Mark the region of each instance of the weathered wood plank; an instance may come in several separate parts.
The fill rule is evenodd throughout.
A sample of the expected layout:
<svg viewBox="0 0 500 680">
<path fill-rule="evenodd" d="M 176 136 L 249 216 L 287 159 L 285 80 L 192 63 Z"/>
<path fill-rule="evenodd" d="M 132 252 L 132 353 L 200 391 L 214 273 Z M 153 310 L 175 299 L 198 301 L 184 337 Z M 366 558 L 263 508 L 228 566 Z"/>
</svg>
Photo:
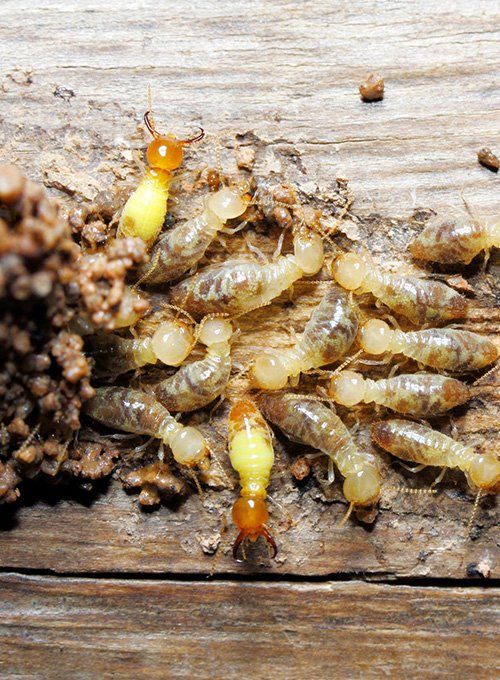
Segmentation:
<svg viewBox="0 0 500 680">
<path fill-rule="evenodd" d="M 458 203 L 461 188 L 484 209 L 496 210 L 500 178 L 477 166 L 474 155 L 481 146 L 498 143 L 500 96 L 491 75 L 499 59 L 500 8 L 487 0 L 471 6 L 465 0 L 420 4 L 357 0 L 347 3 L 244 2 L 222 3 L 199 2 L 194 13 L 188 2 L 177 2 L 175 9 L 144 2 L 139 10 L 132 0 L 117 5 L 96 1 L 84 7 L 74 0 L 62 3 L 36 3 L 7 1 L 0 7 L 0 38 L 2 42 L 2 161 L 17 157 L 31 175 L 54 182 L 55 177 L 86 169 L 88 186 L 82 181 L 78 191 L 91 192 L 95 184 L 107 186 L 116 180 L 112 174 L 128 146 L 139 147 L 135 126 L 146 104 L 146 82 L 152 81 L 157 115 L 176 131 L 201 123 L 216 133 L 230 126 L 241 132 L 251 130 L 268 142 L 279 158 L 292 152 L 296 162 L 286 168 L 292 179 L 324 181 L 335 175 L 349 177 L 359 207 L 407 214 L 415 202 L 434 207 Z M 384 101 L 368 105 L 360 101 L 357 85 L 374 68 L 387 79 Z M 76 96 L 69 101 L 52 96 L 57 86 L 72 89 Z M 33 69 L 28 81 L 22 72 Z"/>
<path fill-rule="evenodd" d="M 365 584 L 361 582 L 312 584 L 274 583 L 209 583 L 21 577 L 11 574 L 0 577 L 0 677 L 28 680 L 109 678 L 171 678 L 177 680 L 201 676 L 229 680 L 251 676 L 288 680 L 336 678 L 367 680 L 380 677 L 401 678 L 409 675 L 416 679 L 460 677 L 473 678 L 496 677 L 500 671 L 495 630 L 500 623 L 499 589 L 443 589 Z"/>
<path fill-rule="evenodd" d="M 475 154 L 480 146 L 497 144 L 500 122 L 500 96 L 491 74 L 500 57 L 500 7 L 490 2 L 419 3 L 381 2 L 317 3 L 267 2 L 197 3 L 196 12 L 183 0 L 174 9 L 126 0 L 116 6 L 103 2 L 32 3 L 8 0 L 0 5 L 1 74 L 0 163 L 17 159 L 30 177 L 41 180 L 67 206 L 108 186 L 137 183 L 138 171 L 131 152 L 144 149 L 146 136 L 139 124 L 146 101 L 146 83 L 151 81 L 158 120 L 179 133 L 200 123 L 215 133 L 228 127 L 257 134 L 257 173 L 290 179 L 305 187 L 312 181 L 326 186 L 337 175 L 348 178 L 355 198 L 353 210 L 361 218 L 361 238 L 388 267 L 411 266 L 403 252 L 414 227 L 403 222 L 362 222 L 374 210 L 390 218 L 410 215 L 415 204 L 440 210 L 460 204 L 460 190 L 486 214 L 498 211 L 499 176 L 477 165 Z M 482 562 L 498 577 L 497 501 L 485 498 L 478 522 L 482 536 L 466 544 L 461 539 L 472 504 L 462 475 L 448 475 L 438 497 L 417 499 L 385 492 L 376 524 L 368 529 L 353 522 L 340 535 L 335 526 L 346 509 L 338 488 L 326 492 L 316 484 L 294 485 L 288 467 L 299 450 L 278 439 L 278 463 L 270 490 L 299 524 L 282 535 L 286 542 L 275 565 L 260 557 L 241 567 L 221 558 L 220 569 L 248 573 L 261 570 L 313 574 L 363 571 L 379 575 L 463 577 L 470 563 Z M 64 492 L 1 511 L 0 565 L 60 571 L 207 572 L 212 564 L 199 547 L 215 543 L 223 510 L 230 507 L 236 492 L 208 492 L 206 513 L 194 495 L 177 508 L 145 514 L 115 484 L 87 506 Z M 289 328 L 300 332 L 319 294 L 297 286 L 296 305 L 281 304 L 241 320 L 242 339 L 235 344 L 235 361 L 243 364 L 264 345 L 289 346 Z M 469 410 L 461 410 L 455 421 L 462 437 L 484 436 L 485 445 L 498 452 L 498 379 L 492 376 L 488 386 L 478 387 Z M 479 295 L 474 299 L 468 328 L 496 333 L 499 325 L 499 254 L 490 260 L 490 295 L 478 269 L 465 274 Z M 375 67 L 387 81 L 384 101 L 368 105 L 360 101 L 356 86 Z M 187 169 L 214 162 L 213 150 L 204 146 L 192 150 Z M 180 218 L 194 209 L 179 189 L 179 205 L 172 210 Z M 370 448 L 366 422 L 357 433 L 357 440 Z M 275 511 L 272 517 L 280 532 L 289 524 Z M 416 487 L 431 483 L 431 474 L 411 481 Z M 53 94 L 58 86 L 75 91 L 62 98 Z M 389 471 L 388 483 L 406 478 Z M 223 424 L 228 408 L 221 409 L 216 423 Z M 232 155 L 226 151 L 223 162 L 232 168 Z"/>
<path fill-rule="evenodd" d="M 463 533 L 471 507 L 470 502 L 465 504 L 461 485 L 454 489 L 450 487 L 436 497 L 409 498 L 391 491 L 381 503 L 381 510 L 374 525 L 363 525 L 354 521 L 339 532 L 337 525 L 347 509 L 338 489 L 331 494 L 332 502 L 325 503 L 320 491 L 311 485 L 306 493 L 292 486 L 283 466 L 283 476 L 276 475 L 270 491 L 288 509 L 297 525 L 278 535 L 280 553 L 275 561 L 268 560 L 263 544 L 248 548 L 245 564 L 236 564 L 230 555 L 228 546 L 217 567 L 217 572 L 313 575 L 368 573 L 376 578 L 421 577 L 466 578 L 475 564 L 481 564 L 485 575 L 500 578 L 500 557 L 498 545 L 498 506 L 488 500 L 478 520 L 483 532 L 477 540 L 464 542 Z M 151 513 L 142 512 L 117 483 L 88 506 L 74 501 L 37 502 L 31 506 L 9 511 L 11 522 L 3 514 L 0 538 L 0 565 L 5 568 L 47 569 L 56 572 L 209 573 L 213 563 L 213 555 L 204 554 L 204 548 L 216 545 L 222 525 L 221 505 L 230 520 L 228 511 L 235 497 L 234 492 L 218 491 L 208 495 L 204 510 L 195 494 L 174 510 L 163 507 Z M 275 510 L 271 515 L 271 526 L 281 532 L 289 527 L 289 522 Z"/>
</svg>

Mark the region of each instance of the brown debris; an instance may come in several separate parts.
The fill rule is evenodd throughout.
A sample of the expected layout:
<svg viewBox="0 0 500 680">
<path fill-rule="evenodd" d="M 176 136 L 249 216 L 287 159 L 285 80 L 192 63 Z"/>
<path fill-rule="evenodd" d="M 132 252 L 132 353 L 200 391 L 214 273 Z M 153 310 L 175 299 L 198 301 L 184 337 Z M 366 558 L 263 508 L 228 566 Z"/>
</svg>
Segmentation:
<svg viewBox="0 0 500 680">
<path fill-rule="evenodd" d="M 255 160 L 255 151 L 252 147 L 246 146 L 239 146 L 236 150 L 236 161 L 239 168 L 251 171 L 253 167 Z"/>
<path fill-rule="evenodd" d="M 367 102 L 381 100 L 384 94 L 384 79 L 377 73 L 371 73 L 364 82 L 359 85 L 359 91 L 363 100 Z"/>
<path fill-rule="evenodd" d="M 81 245 L 87 247 L 92 253 L 98 247 L 105 244 L 111 237 L 115 235 L 116 229 L 112 229 L 112 224 L 118 224 L 117 216 L 128 198 L 126 190 L 112 191 L 105 190 L 98 193 L 92 202 L 82 205 L 71 212 L 69 216 L 69 223 L 74 234 L 80 234 L 84 240 Z"/>
<path fill-rule="evenodd" d="M 311 468 L 309 459 L 306 457 L 300 457 L 294 461 L 290 467 L 291 474 L 298 480 L 302 480 L 306 478 L 310 474 Z"/>
<path fill-rule="evenodd" d="M 141 491 L 138 499 L 140 504 L 149 506 L 159 504 L 163 498 L 184 493 L 185 489 L 184 483 L 173 475 L 169 467 L 166 463 L 158 461 L 154 463 L 132 472 L 128 474 L 124 480 L 124 487 L 130 489 L 136 487 L 141 487 Z"/>
<path fill-rule="evenodd" d="M 120 451 L 109 441 L 95 442 L 87 441 L 83 441 L 75 444 L 70 455 L 69 459 L 64 462 L 63 467 L 64 471 L 69 472 L 74 475 L 94 480 L 109 475 L 113 472 L 115 465 L 115 461 L 120 455 Z"/>
<path fill-rule="evenodd" d="M 123 314 L 122 304 L 125 288 L 125 276 L 130 268 L 146 260 L 146 243 L 140 238 L 116 239 L 105 251 L 90 255 L 84 255 L 79 259 L 78 266 L 77 282 L 84 304 L 90 315 L 93 323 L 98 327 L 108 330 L 114 330 L 118 315 Z M 134 302 L 133 309 L 138 314 L 143 314 L 149 307 L 148 302 L 138 298 Z"/>
<path fill-rule="evenodd" d="M 95 393 L 89 383 L 90 367 L 82 351 L 83 342 L 80 336 L 61 330 L 74 316 L 76 305 L 74 281 L 78 247 L 72 240 L 68 224 L 46 197 L 41 187 L 25 179 L 17 166 L 2 166 L 0 172 L 0 420 L 2 425 L 0 479 L 0 502 L 12 502 L 19 496 L 17 486 L 23 477 L 32 477 L 42 472 L 52 475 L 57 473 L 74 433 L 80 426 L 79 416 L 82 403 Z"/>
<path fill-rule="evenodd" d="M 478 161 L 480 164 L 494 172 L 497 172 L 500 166 L 500 162 L 497 156 L 488 147 L 484 147 L 477 153 Z"/>
</svg>

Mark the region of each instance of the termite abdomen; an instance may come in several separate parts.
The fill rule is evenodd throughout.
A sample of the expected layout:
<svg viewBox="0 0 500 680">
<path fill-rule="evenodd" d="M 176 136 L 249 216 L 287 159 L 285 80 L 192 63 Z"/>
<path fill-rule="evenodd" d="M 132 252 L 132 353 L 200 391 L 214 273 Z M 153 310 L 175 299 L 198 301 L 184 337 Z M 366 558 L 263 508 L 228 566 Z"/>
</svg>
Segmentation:
<svg viewBox="0 0 500 680">
<path fill-rule="evenodd" d="M 409 245 L 412 256 L 418 259 L 446 264 L 462 263 L 469 264 L 474 257 L 484 250 L 500 245 L 500 223 L 482 223 L 470 220 L 447 220 L 441 223 L 430 224 Z"/>
</svg>

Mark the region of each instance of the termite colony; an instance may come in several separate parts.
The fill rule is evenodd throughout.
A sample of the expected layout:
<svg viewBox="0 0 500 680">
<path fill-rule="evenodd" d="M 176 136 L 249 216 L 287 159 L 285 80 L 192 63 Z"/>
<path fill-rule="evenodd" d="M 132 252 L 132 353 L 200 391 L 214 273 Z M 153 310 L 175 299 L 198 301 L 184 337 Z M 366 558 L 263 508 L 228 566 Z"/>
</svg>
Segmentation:
<svg viewBox="0 0 500 680">
<path fill-rule="evenodd" d="M 240 477 L 240 499 L 233 498 L 232 518 L 239 532 L 233 546 L 234 557 L 245 556 L 245 542 L 263 537 L 273 556 L 279 543 L 266 507 L 267 487 L 273 477 L 273 424 L 279 442 L 288 437 L 310 455 L 291 467 L 296 481 L 313 473 L 321 489 L 333 488 L 336 468 L 342 477 L 342 525 L 354 511 L 360 521 L 373 522 L 387 486 L 387 450 L 406 462 L 462 470 L 470 487 L 480 494 L 500 489 L 500 464 L 493 453 L 459 443 L 435 428 L 448 427 L 443 415 L 469 402 L 472 383 L 497 361 L 498 347 L 486 336 L 450 325 L 467 319 L 468 298 L 447 284 L 421 274 L 401 275 L 376 266 L 367 250 L 353 248 L 341 225 L 352 201 L 344 180 L 339 180 L 327 199 L 312 199 L 292 184 L 253 176 L 253 150 L 243 145 L 238 175 L 228 179 L 219 168 L 200 171 L 192 180 L 192 193 L 204 196 L 203 205 L 186 220 L 172 224 L 168 197 L 185 148 L 201 142 L 205 131 L 185 140 L 159 134 L 150 109 L 143 119 L 153 138 L 147 152 L 148 169 L 127 201 L 110 191 L 69 216 L 75 239 L 71 240 L 62 221 L 41 195 L 34 211 L 31 186 L 11 166 L 0 173 L 0 227 L 7 235 L 0 246 L 2 295 L 20 301 L 49 298 L 40 316 L 51 321 L 45 336 L 37 339 L 29 304 L 18 319 L 11 304 L 0 326 L 8 352 L 0 386 L 15 406 L 2 409 L 0 497 L 5 503 L 17 499 L 20 479 L 43 472 L 56 478 L 69 473 L 91 481 L 116 470 L 127 488 L 140 487 L 139 503 L 153 506 L 196 485 L 203 501 L 204 487 L 232 487 L 224 450 L 226 438 L 231 466 Z M 500 244 L 500 225 L 445 220 L 425 228 L 410 246 L 412 257 L 434 262 L 468 264 L 478 254 Z M 289 321 L 292 302 L 299 336 L 277 341 L 275 347 L 255 345 L 267 327 Z M 350 427 L 356 423 L 369 427 L 376 446 L 365 445 Z M 32 221 L 51 243 L 47 247 L 33 231 Z M 80 426 L 80 407 L 85 415 L 84 428 L 75 439 Z M 29 238 L 42 250 L 29 252 Z"/>
</svg>

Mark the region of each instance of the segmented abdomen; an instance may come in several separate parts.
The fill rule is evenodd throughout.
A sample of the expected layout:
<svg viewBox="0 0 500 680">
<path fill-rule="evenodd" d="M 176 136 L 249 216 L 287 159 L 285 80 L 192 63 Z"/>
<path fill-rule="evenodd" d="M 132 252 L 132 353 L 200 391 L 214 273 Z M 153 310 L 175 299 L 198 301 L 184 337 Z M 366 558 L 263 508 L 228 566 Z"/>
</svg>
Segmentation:
<svg viewBox="0 0 500 680">
<path fill-rule="evenodd" d="M 84 412 L 95 420 L 109 427 L 138 434 L 143 434 L 164 439 L 166 434 L 170 431 L 174 432 L 182 427 L 154 397 L 136 389 L 121 387 L 101 387 L 96 390 L 96 395 L 84 404 Z"/>
<path fill-rule="evenodd" d="M 153 243 L 162 228 L 167 210 L 167 206 L 171 176 L 169 172 L 156 169 L 149 168 L 145 176 L 128 200 L 123 209 L 118 228 L 118 236 L 123 237 L 141 237 L 149 246 Z"/>
<path fill-rule="evenodd" d="M 289 394 L 272 393 L 263 395 L 259 400 L 259 404 L 265 417 L 280 428 L 291 439 L 318 449 L 327 455 L 335 462 L 341 473 L 345 476 L 350 473 L 364 468 L 366 464 L 372 461 L 374 457 L 362 453 L 357 450 L 349 432 L 341 420 L 329 409 L 318 402 Z"/>
<path fill-rule="evenodd" d="M 489 245 L 481 224 L 476 221 L 464 221 L 446 220 L 445 222 L 428 225 L 410 245 L 411 254 L 418 259 L 449 264 L 461 262 L 467 264 L 479 253 Z"/>
<path fill-rule="evenodd" d="M 180 306 L 194 316 L 199 317 L 213 313 L 239 313 L 267 303 L 286 289 L 302 276 L 302 272 L 292 256 L 278 258 L 277 262 L 266 264 L 251 262 L 229 261 L 222 264 L 207 267 L 200 273 L 181 282 L 170 289 L 170 301 L 174 304 Z"/>
<path fill-rule="evenodd" d="M 355 339 L 358 328 L 358 316 L 354 307 L 349 301 L 349 296 L 343 291 L 338 288 L 333 288 L 324 296 L 304 330 L 303 336 L 298 348 L 305 353 L 309 368 L 316 368 L 334 362 L 345 354 Z"/>
<path fill-rule="evenodd" d="M 378 272 L 374 273 L 370 272 L 367 278 L 368 282 L 367 290 L 372 293 L 380 300 L 389 307 L 419 325 L 432 322 L 442 322 L 464 316 L 468 304 L 464 297 L 445 284 L 416 277 L 404 277 Z"/>
<path fill-rule="evenodd" d="M 195 410 L 201 408 L 220 396 L 226 387 L 231 374 L 231 361 L 229 345 L 222 350 L 215 345 L 207 350 L 207 355 L 201 360 L 181 366 L 175 374 L 156 385 L 153 391 L 155 396 L 164 406 L 170 410 L 183 412 Z"/>
<path fill-rule="evenodd" d="M 477 370 L 494 362 L 498 357 L 498 349 L 490 340 L 476 333 L 461 330 L 449 329 L 426 329 L 421 331 L 409 332 L 404 335 L 404 346 L 401 351 L 404 355 L 431 367 L 450 371 L 458 373 Z"/>
<path fill-rule="evenodd" d="M 370 393 L 371 384 L 373 384 L 373 401 L 389 408 L 399 413 L 421 417 L 433 416 L 438 415 L 466 402 L 469 398 L 469 388 L 463 383 L 455 379 L 433 374 L 406 374 L 387 379 L 375 381 L 367 380 L 366 392 Z"/>
<path fill-rule="evenodd" d="M 163 235 L 151 252 L 150 260 L 138 270 L 138 277 L 145 279 L 147 284 L 155 284 L 175 280 L 188 271 L 202 258 L 206 250 L 224 223 L 211 211 L 206 209 L 202 214 L 170 230 Z"/>
<path fill-rule="evenodd" d="M 232 408 L 228 417 L 228 431 L 229 453 L 231 464 L 240 477 L 241 491 L 241 496 L 254 496 L 265 498 L 274 458 L 271 435 L 267 424 L 256 406 L 250 400 L 239 400 Z"/>
<path fill-rule="evenodd" d="M 464 446 L 447 436 L 424 425 L 409 421 L 394 419 L 394 420 L 375 422 L 371 428 L 371 435 L 378 445 L 401 459 L 425 465 L 445 467 L 459 467 L 463 470 L 467 468 L 474 455 L 474 451 Z"/>
</svg>

